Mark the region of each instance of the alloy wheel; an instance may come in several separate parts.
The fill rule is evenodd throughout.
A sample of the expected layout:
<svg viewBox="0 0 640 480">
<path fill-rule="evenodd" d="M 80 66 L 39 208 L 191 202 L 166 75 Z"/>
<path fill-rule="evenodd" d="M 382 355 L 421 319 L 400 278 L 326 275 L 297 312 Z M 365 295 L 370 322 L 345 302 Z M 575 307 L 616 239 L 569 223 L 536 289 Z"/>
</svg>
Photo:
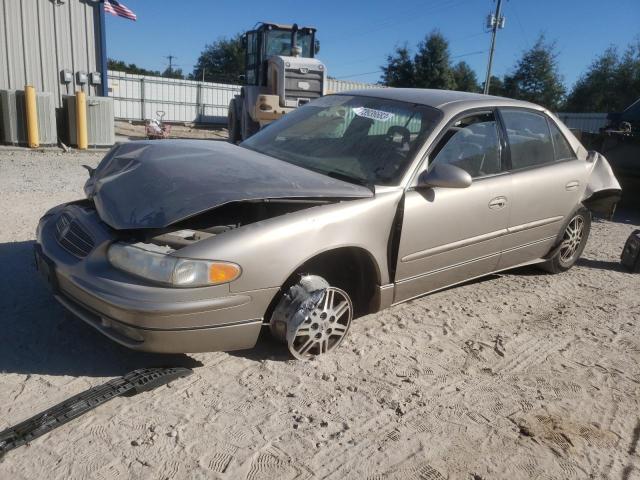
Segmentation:
<svg viewBox="0 0 640 480">
<path fill-rule="evenodd" d="M 560 249 L 560 258 L 564 263 L 568 263 L 574 259 L 578 251 L 583 238 L 584 220 L 581 215 L 577 215 L 571 219 L 565 230 L 562 243 Z"/>
<path fill-rule="evenodd" d="M 288 346 L 291 353 L 294 357 L 301 360 L 328 353 L 338 347 L 345 337 L 349 329 L 353 315 L 353 307 L 350 298 L 343 290 L 333 287 L 328 287 L 321 298 L 296 329 L 295 334 L 289 337 Z"/>
</svg>

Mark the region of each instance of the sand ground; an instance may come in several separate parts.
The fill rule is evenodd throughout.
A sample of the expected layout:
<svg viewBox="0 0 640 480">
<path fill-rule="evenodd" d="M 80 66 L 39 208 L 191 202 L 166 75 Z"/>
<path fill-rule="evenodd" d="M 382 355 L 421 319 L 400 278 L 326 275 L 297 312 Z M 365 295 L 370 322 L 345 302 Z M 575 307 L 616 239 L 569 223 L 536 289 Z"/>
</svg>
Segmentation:
<svg viewBox="0 0 640 480">
<path fill-rule="evenodd" d="M 288 360 L 282 348 L 265 336 L 253 351 L 166 356 L 137 353 L 118 346 L 64 312 L 45 289 L 32 266 L 32 247 L 37 219 L 50 206 L 80 197 L 86 173 L 80 165 L 97 163 L 102 154 L 0 151 L 0 431 L 87 388 L 145 365 L 194 365 L 193 375 L 156 390 L 128 398 L 118 398 L 29 444 L 8 453 L 0 462 L 0 479 L 123 479 L 127 478 L 314 479 L 639 479 L 640 470 L 640 275 L 627 274 L 618 264 L 623 241 L 640 222 L 640 217 L 620 214 L 615 222 L 595 221 L 584 256 L 572 271 L 550 276 L 532 268 L 516 270 L 428 296 L 355 321 L 348 338 L 338 352 L 317 361 L 303 363 Z"/>
<path fill-rule="evenodd" d="M 226 140 L 228 137 L 226 128 L 222 126 L 187 126 L 183 124 L 175 124 L 171 126 L 169 138 L 184 138 L 199 139 Z M 146 132 L 144 124 L 130 122 L 119 120 L 115 122 L 115 134 L 120 140 L 127 139 L 133 140 L 146 138 Z"/>
</svg>

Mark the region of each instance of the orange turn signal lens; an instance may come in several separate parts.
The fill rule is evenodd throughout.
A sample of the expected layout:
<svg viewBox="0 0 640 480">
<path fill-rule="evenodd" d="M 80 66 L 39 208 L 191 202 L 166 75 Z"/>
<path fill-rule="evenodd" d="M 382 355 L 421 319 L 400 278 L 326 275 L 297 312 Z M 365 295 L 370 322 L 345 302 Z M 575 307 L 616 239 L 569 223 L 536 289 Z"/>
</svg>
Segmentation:
<svg viewBox="0 0 640 480">
<path fill-rule="evenodd" d="M 241 270 L 239 266 L 231 263 L 216 262 L 209 265 L 209 279 L 210 283 L 214 284 L 227 283 L 232 281 L 239 277 L 241 273 Z"/>
</svg>

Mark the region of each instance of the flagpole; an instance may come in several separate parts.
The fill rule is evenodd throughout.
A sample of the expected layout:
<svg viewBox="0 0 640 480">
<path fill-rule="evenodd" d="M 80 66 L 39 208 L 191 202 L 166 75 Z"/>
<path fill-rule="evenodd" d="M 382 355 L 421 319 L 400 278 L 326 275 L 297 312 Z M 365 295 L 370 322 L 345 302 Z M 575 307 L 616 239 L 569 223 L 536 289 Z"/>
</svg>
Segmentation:
<svg viewBox="0 0 640 480">
<path fill-rule="evenodd" d="M 102 96 L 108 96 L 108 61 L 106 43 L 106 26 L 104 4 L 104 0 L 100 0 L 99 5 L 100 10 L 99 15 L 101 49 L 101 74 Z"/>
</svg>

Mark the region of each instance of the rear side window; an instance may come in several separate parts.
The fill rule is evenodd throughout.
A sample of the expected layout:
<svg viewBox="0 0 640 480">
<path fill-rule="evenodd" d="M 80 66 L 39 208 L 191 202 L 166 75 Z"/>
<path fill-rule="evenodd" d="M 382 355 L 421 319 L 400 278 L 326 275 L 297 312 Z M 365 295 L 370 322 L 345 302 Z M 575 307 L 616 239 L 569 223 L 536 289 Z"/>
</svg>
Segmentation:
<svg viewBox="0 0 640 480">
<path fill-rule="evenodd" d="M 553 141 L 555 153 L 555 159 L 559 161 L 560 160 L 571 159 L 576 157 L 575 153 L 566 139 L 554 121 L 549 120 L 549 124 Z"/>
<path fill-rule="evenodd" d="M 555 161 L 555 155 L 549 127 L 546 118 L 542 115 L 532 112 L 517 110 L 501 110 L 510 146 L 512 168 L 517 169 L 533 167 L 551 163 Z"/>
</svg>

